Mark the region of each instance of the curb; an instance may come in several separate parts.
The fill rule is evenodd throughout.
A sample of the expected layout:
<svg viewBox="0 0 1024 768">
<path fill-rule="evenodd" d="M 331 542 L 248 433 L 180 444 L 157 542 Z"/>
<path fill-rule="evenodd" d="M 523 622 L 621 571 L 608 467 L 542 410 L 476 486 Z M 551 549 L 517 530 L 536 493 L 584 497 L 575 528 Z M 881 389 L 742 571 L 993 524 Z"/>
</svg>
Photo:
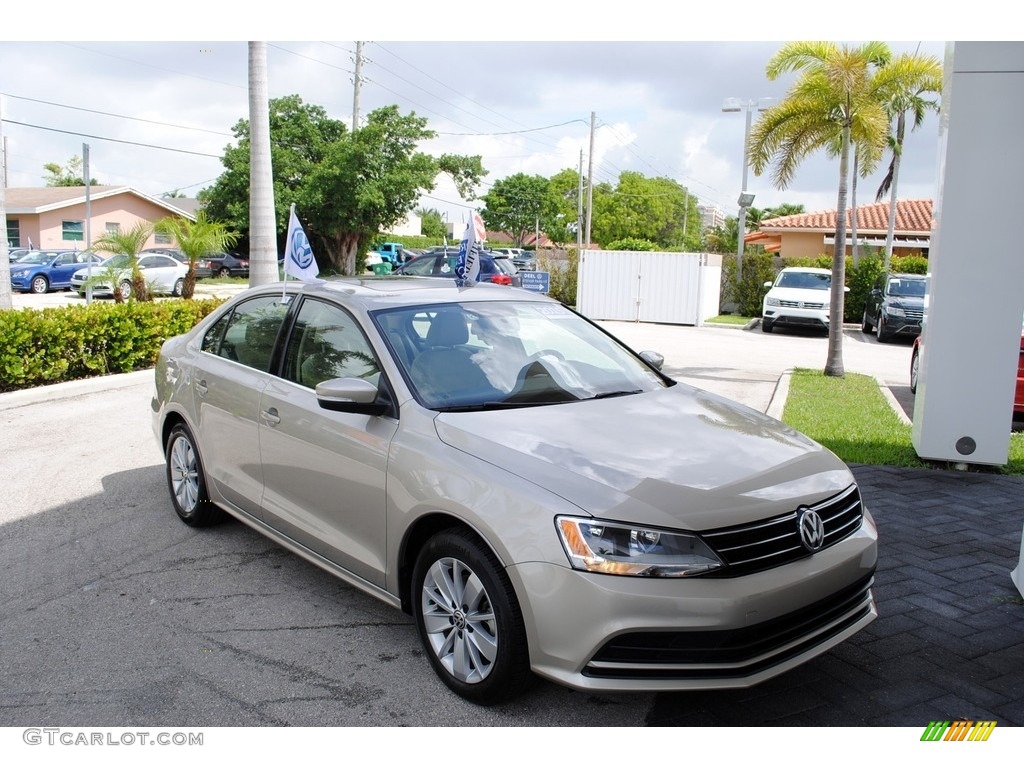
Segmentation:
<svg viewBox="0 0 1024 768">
<path fill-rule="evenodd" d="M 153 382 L 154 368 L 149 368 L 122 374 L 112 374 L 28 388 L 0 394 L 0 412 L 42 402 L 64 400 L 103 391 L 110 391 L 134 386 L 146 381 Z"/>
</svg>

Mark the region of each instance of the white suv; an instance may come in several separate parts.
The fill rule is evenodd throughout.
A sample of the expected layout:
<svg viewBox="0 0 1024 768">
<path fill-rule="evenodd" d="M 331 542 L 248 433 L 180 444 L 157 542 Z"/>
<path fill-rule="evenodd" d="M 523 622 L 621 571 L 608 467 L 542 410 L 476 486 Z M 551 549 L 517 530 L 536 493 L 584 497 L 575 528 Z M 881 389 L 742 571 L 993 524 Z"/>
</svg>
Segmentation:
<svg viewBox="0 0 1024 768">
<path fill-rule="evenodd" d="M 767 282 L 763 285 L 770 289 L 763 300 L 761 328 L 765 332 L 770 334 L 776 325 L 824 329 L 829 327 L 831 271 L 826 269 L 803 267 L 788 267 L 781 270 L 773 283 Z"/>
</svg>

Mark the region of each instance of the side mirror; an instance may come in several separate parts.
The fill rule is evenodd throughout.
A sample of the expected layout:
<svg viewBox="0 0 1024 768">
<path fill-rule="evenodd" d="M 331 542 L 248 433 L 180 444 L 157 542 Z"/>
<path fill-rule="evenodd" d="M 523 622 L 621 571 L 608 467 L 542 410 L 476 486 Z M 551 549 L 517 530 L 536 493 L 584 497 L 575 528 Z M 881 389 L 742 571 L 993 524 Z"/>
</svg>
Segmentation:
<svg viewBox="0 0 1024 768">
<path fill-rule="evenodd" d="M 327 410 L 368 415 L 380 415 L 386 412 L 387 404 L 377 402 L 379 391 L 378 386 L 358 378 L 338 378 L 324 381 L 318 384 L 315 389 L 319 406 Z"/>
<path fill-rule="evenodd" d="M 844 292 L 849 292 L 850 290 L 851 289 L 847 286 L 844 286 Z"/>
<path fill-rule="evenodd" d="M 646 350 L 639 353 L 640 358 L 656 369 L 660 371 L 664 363 L 664 356 L 654 351 Z"/>
<path fill-rule="evenodd" d="M 763 287 L 767 288 L 771 288 L 772 286 L 772 282 L 770 281 L 768 281 L 763 283 Z"/>
</svg>

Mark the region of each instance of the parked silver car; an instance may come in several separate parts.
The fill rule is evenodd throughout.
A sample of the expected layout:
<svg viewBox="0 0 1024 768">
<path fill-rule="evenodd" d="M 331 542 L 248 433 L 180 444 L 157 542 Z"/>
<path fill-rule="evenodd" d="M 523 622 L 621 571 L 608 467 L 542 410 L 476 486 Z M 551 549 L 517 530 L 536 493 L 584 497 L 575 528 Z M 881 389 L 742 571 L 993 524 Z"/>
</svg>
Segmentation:
<svg viewBox="0 0 1024 768">
<path fill-rule="evenodd" d="M 428 659 L 446 686 L 470 700 L 489 705 L 520 694 L 535 673 L 576 689 L 601 691 L 666 691 L 751 686 L 823 653 L 864 627 L 877 616 L 871 590 L 877 550 L 875 526 L 848 468 L 825 448 L 765 415 L 664 376 L 655 352 L 634 353 L 581 315 L 542 295 L 485 283 L 459 290 L 453 281 L 370 277 L 311 284 L 291 282 L 246 290 L 188 332 L 164 343 L 156 368 L 152 426 L 165 455 L 170 499 L 179 517 L 190 526 L 209 525 L 229 513 L 276 542 L 413 617 Z"/>
</svg>

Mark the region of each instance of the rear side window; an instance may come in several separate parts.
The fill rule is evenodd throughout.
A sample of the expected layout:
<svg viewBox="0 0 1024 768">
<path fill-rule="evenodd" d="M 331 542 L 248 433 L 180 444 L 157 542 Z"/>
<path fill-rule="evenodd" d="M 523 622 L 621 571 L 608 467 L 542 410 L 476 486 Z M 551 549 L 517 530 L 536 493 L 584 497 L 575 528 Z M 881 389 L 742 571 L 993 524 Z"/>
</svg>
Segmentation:
<svg viewBox="0 0 1024 768">
<path fill-rule="evenodd" d="M 286 304 L 282 304 L 279 296 L 252 298 L 236 306 L 233 312 L 218 321 L 209 329 L 204 337 L 202 350 L 268 373 L 278 333 L 288 308 Z"/>
</svg>

